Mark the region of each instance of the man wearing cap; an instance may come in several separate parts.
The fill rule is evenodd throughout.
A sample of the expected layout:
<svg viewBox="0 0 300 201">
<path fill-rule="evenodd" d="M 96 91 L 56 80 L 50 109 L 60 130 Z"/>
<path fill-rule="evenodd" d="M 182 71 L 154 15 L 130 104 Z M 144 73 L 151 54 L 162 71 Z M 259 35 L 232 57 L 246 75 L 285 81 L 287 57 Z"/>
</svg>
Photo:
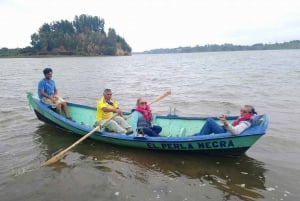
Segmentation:
<svg viewBox="0 0 300 201">
<path fill-rule="evenodd" d="M 52 108 L 56 108 L 56 111 L 60 114 L 62 113 L 62 109 L 64 111 L 66 118 L 72 120 L 69 114 L 66 101 L 62 99 L 62 98 L 58 96 L 58 91 L 55 84 L 54 80 L 52 80 L 52 72 L 53 72 L 51 68 L 46 68 L 43 70 L 44 78 L 39 81 L 38 86 L 38 95 L 41 101 L 47 104 L 51 105 Z"/>
</svg>

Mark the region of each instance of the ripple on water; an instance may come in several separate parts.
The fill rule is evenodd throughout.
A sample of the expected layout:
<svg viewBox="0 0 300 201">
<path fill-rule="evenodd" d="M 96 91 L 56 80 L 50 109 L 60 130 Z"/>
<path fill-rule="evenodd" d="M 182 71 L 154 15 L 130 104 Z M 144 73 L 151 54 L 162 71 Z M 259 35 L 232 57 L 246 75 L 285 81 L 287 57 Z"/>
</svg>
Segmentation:
<svg viewBox="0 0 300 201">
<path fill-rule="evenodd" d="M 280 200 L 298 200 L 297 188 L 299 167 L 299 161 L 295 160 L 299 154 L 298 120 L 300 104 L 299 80 L 299 58 L 300 51 L 254 51 L 187 54 L 147 55 L 135 55 L 131 57 L 45 58 L 0 60 L 1 67 L 0 91 L 5 92 L 0 98 L 0 115 L 1 133 L 0 138 L 1 176 L 0 181 L 7 193 L 3 200 L 19 200 L 24 195 L 31 200 L 41 200 L 46 198 L 39 195 L 48 195 L 55 200 L 81 200 L 85 199 L 96 200 L 100 197 L 104 200 L 118 199 L 139 200 L 234 200 Z M 244 157 L 238 159 L 216 158 L 193 156 L 182 156 L 178 154 L 164 154 L 120 148 L 87 140 L 75 148 L 60 162 L 49 168 L 37 170 L 37 166 L 58 151 L 75 142 L 78 137 L 72 137 L 53 127 L 45 126 L 37 120 L 32 111 L 28 109 L 25 91 L 36 92 L 37 81 L 42 78 L 43 67 L 52 67 L 54 71 L 54 78 L 62 96 L 73 102 L 94 106 L 105 88 L 111 88 L 123 111 L 130 111 L 139 96 L 145 96 L 149 101 L 171 89 L 172 95 L 151 106 L 155 114 L 165 114 L 176 107 L 175 114 L 193 116 L 204 115 L 213 116 L 228 112 L 232 115 L 238 114 L 242 104 L 254 104 L 258 112 L 270 114 L 271 122 L 267 134 L 248 151 L 255 159 Z"/>
</svg>

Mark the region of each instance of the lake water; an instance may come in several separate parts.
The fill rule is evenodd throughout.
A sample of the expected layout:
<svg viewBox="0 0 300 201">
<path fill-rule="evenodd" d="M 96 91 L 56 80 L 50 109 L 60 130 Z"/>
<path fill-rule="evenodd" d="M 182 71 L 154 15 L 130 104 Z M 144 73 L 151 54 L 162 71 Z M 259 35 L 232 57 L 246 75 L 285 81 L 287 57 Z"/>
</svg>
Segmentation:
<svg viewBox="0 0 300 201">
<path fill-rule="evenodd" d="M 300 163 L 299 159 L 300 149 L 300 50 L 285 50 L 283 51 L 256 51 L 149 55 L 135 55 L 127 57 L 81 57 L 49 58 L 16 58 L 0 59 L 0 126 L 0 193 L 1 201 L 33 200 L 56 201 L 64 200 L 81 201 L 128 200 L 133 201 L 162 200 L 166 201 L 231 200 L 291 200 L 295 201 L 300 199 Z M 53 78 L 56 82 L 60 95 L 69 101 L 86 105 L 95 106 L 105 88 L 111 88 L 115 97 L 123 111 L 130 111 L 139 96 L 143 96 L 150 101 L 168 90 L 172 90 L 172 95 L 154 104 L 152 108 L 155 114 L 166 114 L 170 112 L 180 115 L 195 116 L 214 116 L 222 114 L 238 115 L 240 107 L 245 104 L 253 104 L 259 113 L 267 113 L 270 118 L 270 124 L 266 134 L 241 157 L 233 158 L 161 153 L 124 148 L 88 140 L 77 146 L 62 160 L 51 167 L 39 168 L 40 164 L 76 141 L 79 137 L 40 122 L 29 107 L 26 98 L 26 91 L 36 92 L 37 82 L 43 77 L 42 70 L 46 67 L 54 68 Z"/>
</svg>

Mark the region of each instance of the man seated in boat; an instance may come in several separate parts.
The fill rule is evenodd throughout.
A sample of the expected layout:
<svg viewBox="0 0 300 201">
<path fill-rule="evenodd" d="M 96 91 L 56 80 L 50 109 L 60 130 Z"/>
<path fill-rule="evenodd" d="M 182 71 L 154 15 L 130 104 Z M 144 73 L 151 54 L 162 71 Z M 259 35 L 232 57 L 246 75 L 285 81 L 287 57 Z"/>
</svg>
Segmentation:
<svg viewBox="0 0 300 201">
<path fill-rule="evenodd" d="M 228 131 L 229 132 L 234 135 L 238 135 L 251 126 L 251 120 L 253 116 L 257 114 L 254 107 L 250 105 L 245 105 L 240 111 L 240 116 L 231 124 L 228 123 L 225 115 L 223 115 L 218 119 L 222 122 L 223 126 L 219 125 L 213 118 L 208 118 L 202 128 L 199 134 L 197 135 L 206 135 L 214 133 L 216 134 L 219 133 L 224 133 Z"/>
<path fill-rule="evenodd" d="M 38 86 L 38 95 L 41 101 L 47 104 L 51 105 L 51 107 L 56 109 L 56 111 L 60 114 L 62 113 L 62 109 L 64 111 L 66 118 L 72 120 L 72 119 L 69 114 L 67 104 L 65 100 L 58 96 L 58 91 L 56 87 L 55 82 L 52 78 L 52 76 L 53 72 L 51 68 L 46 68 L 43 70 L 44 78 L 39 81 Z"/>
<path fill-rule="evenodd" d="M 116 116 L 107 123 L 105 127 L 108 131 L 119 133 L 123 133 L 130 134 L 132 133 L 132 130 L 130 126 L 124 118 L 122 112 L 119 107 L 117 102 L 113 99 L 112 98 L 112 93 L 111 89 L 105 89 L 103 93 L 103 97 L 99 99 L 98 103 L 97 104 L 96 125 L 100 125 L 104 123 L 105 121 L 113 116 L 113 112 L 118 114 L 118 116 Z"/>
</svg>

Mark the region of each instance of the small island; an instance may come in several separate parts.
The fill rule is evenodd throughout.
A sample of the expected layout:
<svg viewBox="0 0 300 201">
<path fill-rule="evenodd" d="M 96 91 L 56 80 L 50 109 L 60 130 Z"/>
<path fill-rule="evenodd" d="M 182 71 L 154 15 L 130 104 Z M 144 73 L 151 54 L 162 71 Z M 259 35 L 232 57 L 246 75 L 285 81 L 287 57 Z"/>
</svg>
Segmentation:
<svg viewBox="0 0 300 201">
<path fill-rule="evenodd" d="M 110 27 L 107 34 L 104 29 L 105 20 L 99 17 L 83 14 L 79 16 L 76 16 L 72 22 L 65 20 L 55 21 L 51 23 L 45 23 L 39 28 L 38 32 L 31 35 L 31 45 L 24 48 L 9 49 L 5 47 L 0 49 L 0 58 L 9 57 L 27 57 L 50 56 L 129 56 L 133 54 L 132 49 L 123 38 L 116 33 L 115 29 L 111 28 Z M 154 49 L 141 52 L 134 52 L 134 54 L 157 54 L 180 53 L 210 52 L 229 51 L 269 50 L 290 49 L 300 49 L 300 39 L 287 42 L 270 44 L 259 43 L 251 45 L 236 45 L 228 43 L 222 44 L 209 44 L 202 46 L 197 45 L 193 47 L 161 48 Z"/>
<path fill-rule="evenodd" d="M 117 35 L 115 30 L 113 28 L 109 28 L 107 33 L 105 32 L 104 27 L 105 21 L 99 17 L 82 14 L 79 16 L 75 16 L 74 20 L 71 22 L 67 20 L 55 21 L 51 23 L 45 23 L 39 28 L 38 32 L 31 35 L 31 46 L 13 49 L 3 48 L 0 49 L 0 57 L 15 57 L 38 56 L 124 56 L 131 55 L 131 48 L 121 36 Z"/>
</svg>

